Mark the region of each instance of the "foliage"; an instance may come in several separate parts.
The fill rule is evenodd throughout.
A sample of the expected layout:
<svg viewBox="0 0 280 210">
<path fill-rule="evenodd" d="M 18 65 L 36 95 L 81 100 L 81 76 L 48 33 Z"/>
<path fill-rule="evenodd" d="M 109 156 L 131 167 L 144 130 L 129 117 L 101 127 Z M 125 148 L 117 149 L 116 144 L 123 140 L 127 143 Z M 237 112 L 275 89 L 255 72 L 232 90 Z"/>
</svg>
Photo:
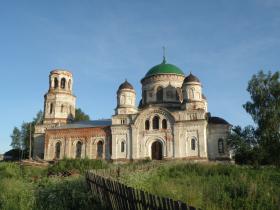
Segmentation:
<svg viewBox="0 0 280 210">
<path fill-rule="evenodd" d="M 257 75 L 253 75 L 252 79 L 249 82 L 247 89 L 251 96 L 252 101 L 248 101 L 244 106 L 245 110 L 251 115 L 254 121 L 258 126 L 258 128 L 262 133 L 279 132 L 280 124 L 280 81 L 279 79 L 280 73 L 276 71 L 273 75 L 270 71 L 267 75 L 261 70 Z"/>
<path fill-rule="evenodd" d="M 272 210 L 280 208 L 280 172 L 279 168 L 267 167 L 254 168 L 246 166 L 203 164 L 191 164 L 184 161 L 171 161 L 150 170 L 137 170 L 137 165 L 142 164 L 151 164 L 146 162 L 135 163 L 135 169 L 132 168 L 133 163 L 118 166 L 126 168 L 128 166 L 134 170 L 121 173 L 120 181 L 130 186 L 145 190 L 158 195 L 170 197 L 177 200 L 181 200 L 193 206 L 204 209 L 213 209 L 217 210 L 222 209 L 267 209 Z M 0 163 L 0 209 L 22 210 L 33 209 L 39 210 L 44 209 L 94 209 L 103 210 L 97 201 L 93 199 L 92 194 L 86 186 L 84 178 L 77 173 L 67 178 L 55 176 L 48 177 L 49 171 L 62 171 L 69 170 L 78 172 L 83 171 L 87 168 L 106 168 L 111 166 L 100 161 L 84 160 L 61 160 L 61 164 L 57 163 L 47 168 L 27 166 L 20 167 L 17 163 Z"/>
<path fill-rule="evenodd" d="M 99 202 L 93 200 L 92 194 L 88 188 L 83 177 L 76 177 L 72 178 L 67 178 L 62 180 L 60 179 L 50 179 L 46 182 L 40 185 L 36 193 L 36 210 L 44 210 L 48 209 L 52 210 L 53 209 L 60 210 L 71 209 L 75 210 L 82 209 L 80 210 L 89 209 L 95 209 L 102 210 L 102 207 L 97 203 Z"/>
<path fill-rule="evenodd" d="M 11 161 L 20 160 L 27 157 L 27 155 L 28 155 L 26 151 L 19 149 L 12 149 L 4 153 L 4 160 Z"/>
<path fill-rule="evenodd" d="M 32 143 L 34 140 L 33 136 L 34 136 L 35 125 L 38 124 L 42 123 L 43 116 L 43 112 L 41 111 L 39 111 L 36 115 L 36 117 L 30 122 L 23 122 L 20 129 L 16 127 L 14 127 L 13 132 L 11 136 L 12 142 L 11 140 L 11 145 L 13 149 L 20 149 L 25 151 L 25 152 L 29 151 L 30 137 L 31 134 L 31 139 Z M 31 128 L 31 133 L 30 131 Z"/>
<path fill-rule="evenodd" d="M 228 146 L 233 150 L 235 157 L 235 162 L 239 164 L 249 164 L 258 165 L 262 163 L 263 157 L 259 146 L 257 137 L 255 134 L 255 130 L 252 126 L 248 126 L 243 129 L 239 126 L 235 126 L 237 127 L 233 127 L 227 142 Z"/>
<path fill-rule="evenodd" d="M 139 171 L 122 174 L 120 180 L 127 185 L 141 189 L 160 196 L 164 196 L 183 201 L 190 205 L 200 208 L 212 210 L 227 209 L 266 209 L 275 210 L 280 208 L 280 170 L 272 167 L 258 168 L 231 165 L 195 164 L 188 164 L 183 162 L 173 163 L 172 162 L 148 171 Z"/>
<path fill-rule="evenodd" d="M 82 108 L 77 108 L 75 111 L 75 117 L 74 121 L 89 121 L 90 119 L 89 115 L 85 114 L 81 109 Z"/>
<path fill-rule="evenodd" d="M 269 164 L 275 164 L 280 166 L 280 72 L 273 73 L 269 72 L 266 74 L 261 70 L 257 75 L 253 75 L 252 79 L 249 82 L 247 89 L 251 96 L 251 101 L 248 101 L 244 106 L 245 109 L 252 117 L 257 126 L 256 132 L 255 132 L 259 139 L 259 143 L 264 154 L 264 157 Z"/>
<path fill-rule="evenodd" d="M 90 191 L 86 186 L 84 177 L 77 174 L 68 178 L 58 177 L 48 177 L 47 175 L 50 168 L 43 168 L 31 166 L 21 166 L 16 163 L 12 163 L 0 162 L 0 209 L 7 210 L 33 210 L 72 209 L 91 209 L 102 210 L 98 202 L 92 199 Z M 100 168 L 100 165 L 95 166 L 92 162 L 92 167 Z"/>
<path fill-rule="evenodd" d="M 12 141 L 10 145 L 13 149 L 20 149 L 21 147 L 21 131 L 16 127 L 14 127 L 13 132 L 11 136 Z"/>
<path fill-rule="evenodd" d="M 278 72 L 273 73 L 269 72 L 266 75 L 262 70 L 257 74 L 252 76 L 251 80 L 249 81 L 247 89 L 251 97 L 251 101 L 249 101 L 243 105 L 246 111 L 249 113 L 256 124 L 256 129 L 249 125 L 243 129 L 238 126 L 233 128 L 230 136 L 228 142 L 229 147 L 235 152 L 235 162 L 243 164 L 272 164 L 280 166 L 280 73 Z"/>
</svg>

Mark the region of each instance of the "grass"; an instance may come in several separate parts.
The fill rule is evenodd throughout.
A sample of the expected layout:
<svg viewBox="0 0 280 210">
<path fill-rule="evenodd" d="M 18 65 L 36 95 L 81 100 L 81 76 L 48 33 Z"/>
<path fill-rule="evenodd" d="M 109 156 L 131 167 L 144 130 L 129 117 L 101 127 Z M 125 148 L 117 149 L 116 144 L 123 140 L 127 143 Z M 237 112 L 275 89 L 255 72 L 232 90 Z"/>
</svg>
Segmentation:
<svg viewBox="0 0 280 210">
<path fill-rule="evenodd" d="M 64 160 L 56 164 L 47 168 L 43 168 L 27 166 L 20 167 L 20 165 L 16 163 L 12 163 L 0 162 L 0 209 L 3 210 L 49 210 L 57 209 L 55 210 L 82 209 L 91 209 L 102 210 L 102 208 L 96 200 L 95 202 L 90 192 L 86 185 L 83 173 L 88 168 L 101 168 L 107 166 L 99 161 L 84 160 L 86 161 L 76 160 Z M 71 173 L 75 172 L 74 176 L 67 177 L 47 176 L 50 172 L 53 174 L 60 174 L 66 171 L 71 172 Z"/>
<path fill-rule="evenodd" d="M 272 167 L 255 168 L 246 166 L 207 164 L 192 164 L 181 161 L 172 161 L 159 165 L 152 169 L 148 170 L 139 170 L 139 166 L 146 166 L 150 164 L 150 161 L 142 161 L 142 162 L 119 165 L 121 168 L 120 181 L 130 186 L 135 187 L 162 196 L 166 196 L 174 199 L 183 201 L 190 205 L 203 209 L 209 210 L 232 209 L 263 209 L 276 210 L 280 209 L 280 169 Z M 45 168 L 27 166 L 21 167 L 16 163 L 12 163 L 0 162 L 0 209 L 7 210 L 42 210 L 55 209 L 59 210 L 70 209 L 94 209 L 103 210 L 97 201 L 95 201 L 86 185 L 83 174 L 87 169 L 96 169 L 113 168 L 112 164 L 107 163 L 95 160 L 73 160 L 65 159 L 55 164 Z M 73 174 L 69 177 L 57 176 L 66 173 Z"/>
<path fill-rule="evenodd" d="M 280 170 L 272 167 L 259 168 L 257 169 L 250 167 L 244 167 L 232 165 L 195 164 L 177 163 L 167 163 L 167 164 L 149 171 L 121 174 L 121 181 L 127 185 L 141 189 L 157 195 L 169 197 L 186 202 L 188 204 L 199 208 L 212 210 L 225 209 L 268 209 L 266 210 L 280 209 Z"/>
</svg>

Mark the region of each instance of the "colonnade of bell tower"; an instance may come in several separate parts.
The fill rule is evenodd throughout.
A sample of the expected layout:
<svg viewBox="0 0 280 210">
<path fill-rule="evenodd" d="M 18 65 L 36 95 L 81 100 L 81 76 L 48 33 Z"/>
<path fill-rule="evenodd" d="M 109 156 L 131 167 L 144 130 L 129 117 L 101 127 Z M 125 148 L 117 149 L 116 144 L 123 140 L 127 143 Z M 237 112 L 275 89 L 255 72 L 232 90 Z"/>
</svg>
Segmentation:
<svg viewBox="0 0 280 210">
<path fill-rule="evenodd" d="M 44 124 L 61 123 L 66 123 L 71 120 L 75 117 L 75 110 L 76 98 L 73 94 L 72 88 L 73 86 L 73 77 L 71 72 L 64 70 L 54 70 L 50 72 L 49 79 L 49 88 L 48 92 L 44 96 L 45 101 L 44 102 Z"/>
</svg>

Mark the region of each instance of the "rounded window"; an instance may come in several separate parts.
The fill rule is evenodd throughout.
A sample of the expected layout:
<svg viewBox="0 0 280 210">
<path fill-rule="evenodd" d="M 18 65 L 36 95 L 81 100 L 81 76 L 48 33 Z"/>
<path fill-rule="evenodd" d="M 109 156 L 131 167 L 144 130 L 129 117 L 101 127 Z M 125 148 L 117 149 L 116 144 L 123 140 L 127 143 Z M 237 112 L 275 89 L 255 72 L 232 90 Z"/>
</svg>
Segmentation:
<svg viewBox="0 0 280 210">
<path fill-rule="evenodd" d="M 153 121 L 153 129 L 159 129 L 159 117 L 158 116 L 154 116 Z"/>
<path fill-rule="evenodd" d="M 192 150 L 196 150 L 196 139 L 194 138 L 192 138 L 191 143 L 191 148 Z"/>
</svg>

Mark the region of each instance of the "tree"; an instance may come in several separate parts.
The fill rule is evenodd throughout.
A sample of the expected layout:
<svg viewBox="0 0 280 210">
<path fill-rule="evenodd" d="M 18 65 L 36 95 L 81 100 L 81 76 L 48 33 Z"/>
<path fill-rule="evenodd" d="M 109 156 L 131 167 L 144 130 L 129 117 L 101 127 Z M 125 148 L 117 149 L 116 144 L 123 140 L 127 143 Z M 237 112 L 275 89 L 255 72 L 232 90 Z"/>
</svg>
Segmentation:
<svg viewBox="0 0 280 210">
<path fill-rule="evenodd" d="M 13 149 L 18 148 L 19 148 L 26 151 L 25 152 L 29 150 L 30 144 L 30 128 L 31 130 L 31 139 L 32 143 L 34 141 L 33 134 L 34 136 L 35 125 L 37 124 L 41 124 L 43 121 L 43 112 L 40 110 L 36 115 L 31 122 L 23 122 L 20 129 L 16 127 L 15 127 L 11 136 L 12 140 L 11 145 Z"/>
<path fill-rule="evenodd" d="M 44 115 L 43 114 L 42 110 L 41 110 L 36 114 L 35 119 L 34 117 L 32 122 L 34 125 L 38 124 L 42 124 L 43 122 Z"/>
<path fill-rule="evenodd" d="M 89 121 L 90 119 L 89 115 L 86 114 L 79 108 L 75 110 L 75 117 L 74 119 L 75 123 L 77 121 Z"/>
<path fill-rule="evenodd" d="M 21 133 L 22 145 L 22 149 L 25 150 L 29 150 L 30 134 L 30 125 L 31 127 L 31 131 L 33 131 L 32 122 L 23 122 L 21 126 Z M 31 132 L 31 138 L 33 138 L 33 133 L 35 132 Z"/>
<path fill-rule="evenodd" d="M 248 84 L 248 88 L 247 89 L 252 99 L 243 105 L 245 109 L 252 117 L 257 126 L 255 134 L 259 140 L 259 145 L 265 156 L 267 163 L 280 165 L 280 100 L 280 73 L 278 72 L 273 73 L 269 72 L 266 75 L 262 70 L 258 74 L 254 75 Z"/>
<path fill-rule="evenodd" d="M 251 101 L 249 101 L 245 104 L 243 106 L 247 112 L 251 115 L 254 121 L 258 126 L 259 131 L 263 134 L 267 134 L 273 132 L 279 133 L 280 129 L 280 87 L 279 72 L 265 74 L 262 70 L 257 75 L 253 75 L 252 79 L 249 82 L 247 90 L 251 96 Z"/>
<path fill-rule="evenodd" d="M 12 141 L 10 145 L 13 149 L 20 149 L 21 147 L 21 131 L 18 129 L 20 128 L 14 127 L 12 135 L 11 134 Z"/>
<path fill-rule="evenodd" d="M 243 130 L 240 126 L 237 126 L 233 127 L 229 136 L 227 144 L 230 147 L 234 154 L 234 158 L 236 163 L 241 164 L 251 164 L 258 165 L 262 163 L 262 153 L 259 152 L 259 146 L 257 137 L 255 134 L 255 128 L 251 126 L 246 126 Z"/>
</svg>

